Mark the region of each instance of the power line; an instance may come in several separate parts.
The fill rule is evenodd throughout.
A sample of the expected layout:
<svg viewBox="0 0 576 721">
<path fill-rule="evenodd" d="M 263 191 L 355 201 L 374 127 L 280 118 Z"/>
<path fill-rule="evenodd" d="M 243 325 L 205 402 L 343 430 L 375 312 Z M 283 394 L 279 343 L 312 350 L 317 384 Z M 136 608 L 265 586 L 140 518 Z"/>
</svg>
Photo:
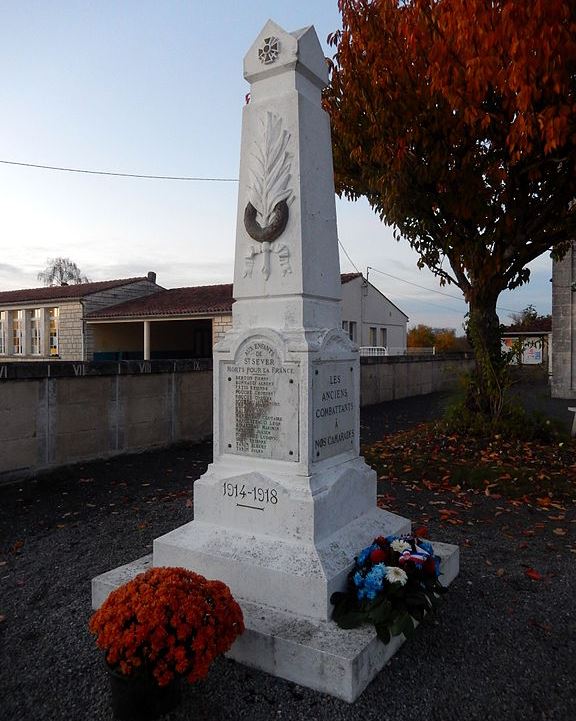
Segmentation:
<svg viewBox="0 0 576 721">
<path fill-rule="evenodd" d="M 412 285 L 421 289 L 436 293 L 462 302 L 466 302 L 462 298 L 440 291 L 432 289 L 422 286 L 418 284 L 393 275 L 370 266 L 367 267 L 374 271 L 405 283 Z"/>
<path fill-rule="evenodd" d="M 438 290 L 429 288 L 385 272 L 373 267 L 369 266 L 367 268 L 374 271 L 397 280 L 411 285 L 427 291 L 439 294 L 443 296 L 451 298 L 463 303 L 467 304 L 464 299 Z M 495 306 L 500 310 L 513 313 L 521 313 L 519 311 L 499 306 Z"/>
<path fill-rule="evenodd" d="M 454 306 L 448 305 L 442 305 L 426 300 L 421 300 L 417 298 L 408 297 L 406 298 L 402 298 L 402 303 L 405 304 L 411 303 L 424 304 L 427 306 L 431 306 L 440 309 L 444 311 L 449 310 L 454 312 L 462 313 L 462 310 Z"/>
<path fill-rule="evenodd" d="M 338 237 L 338 242 L 348 260 L 355 269 L 357 272 L 361 274 L 361 272 L 356 265 L 352 260 L 349 255 L 339 238 Z"/>
<path fill-rule="evenodd" d="M 128 178 L 182 181 L 209 182 L 239 182 L 238 178 L 220 178 L 189 176 L 173 176 L 142 174 L 95 170 L 46 165 L 5 160 L 0 160 L 1 164 L 64 172 L 71 172 L 75 173 Z M 384 275 L 427 291 L 432 292 L 457 300 L 466 304 L 465 300 L 444 292 L 422 286 L 418 284 L 393 275 L 380 270 L 369 265 L 367 268 Z M 338 242 L 348 260 L 357 272 L 361 274 L 361 272 L 353 261 L 340 240 L 338 238 Z M 519 313 L 520 311 L 497 306 L 497 309 L 513 313 Z"/>
<path fill-rule="evenodd" d="M 94 170 L 54 166 L 20 162 L 4 160 L 0 160 L 2 164 L 41 169 L 57 171 L 106 176 L 123 177 L 146 179 L 181 181 L 216 182 L 238 182 L 238 178 L 218 178 L 202 177 L 174 176 L 154 175 L 118 172 Z"/>
</svg>

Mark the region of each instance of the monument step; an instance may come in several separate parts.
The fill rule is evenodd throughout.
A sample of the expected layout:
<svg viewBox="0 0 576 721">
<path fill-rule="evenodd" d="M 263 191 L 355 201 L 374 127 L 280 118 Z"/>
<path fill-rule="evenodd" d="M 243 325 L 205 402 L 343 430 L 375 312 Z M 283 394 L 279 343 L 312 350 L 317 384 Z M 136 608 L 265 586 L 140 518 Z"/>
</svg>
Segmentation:
<svg viewBox="0 0 576 721">
<path fill-rule="evenodd" d="M 326 620 L 331 614 L 330 596 L 343 587 L 358 550 L 369 544 L 379 535 L 402 535 L 410 532 L 411 523 L 408 519 L 375 507 L 326 537 L 315 542 L 290 540 L 219 526 L 195 520 L 159 538 L 154 541 L 154 566 L 181 566 L 195 571 L 209 578 L 218 578 L 227 584 L 237 598 L 313 619 Z"/>
<path fill-rule="evenodd" d="M 356 700 L 397 651 L 406 639 L 403 635 L 392 637 L 387 645 L 379 640 L 373 627 L 365 625 L 357 629 L 343 630 L 332 621 L 314 622 L 254 604 L 241 602 L 246 628 L 245 633 L 237 640 L 227 656 L 245 665 L 258 669 L 301 685 L 339 698 L 350 703 Z M 456 545 L 435 542 L 434 549 L 441 559 L 441 583 L 447 587 L 459 573 L 459 551 Z"/>
<path fill-rule="evenodd" d="M 353 702 L 389 661 L 405 640 L 403 635 L 392 637 L 388 645 L 381 642 L 372 626 L 366 625 L 358 629 L 344 630 L 331 621 L 314 621 L 239 599 L 243 612 L 247 631 L 237 640 L 227 656 L 238 662 L 312 689 L 335 696 L 347 702 Z M 94 610 L 100 606 L 111 591 L 152 566 L 151 554 L 93 578 L 92 584 L 92 603 Z M 459 569 L 459 551 L 457 546 L 433 541 L 434 550 L 441 559 L 441 582 L 446 587 L 457 577 Z"/>
</svg>

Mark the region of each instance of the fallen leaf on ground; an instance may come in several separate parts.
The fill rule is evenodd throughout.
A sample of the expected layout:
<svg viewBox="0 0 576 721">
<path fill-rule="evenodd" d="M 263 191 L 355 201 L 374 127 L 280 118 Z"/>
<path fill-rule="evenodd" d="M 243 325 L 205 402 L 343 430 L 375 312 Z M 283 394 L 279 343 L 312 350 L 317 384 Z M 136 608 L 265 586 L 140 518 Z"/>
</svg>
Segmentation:
<svg viewBox="0 0 576 721">
<path fill-rule="evenodd" d="M 533 568 L 529 567 L 530 568 L 526 568 L 524 572 L 526 576 L 532 580 L 537 581 L 541 581 L 543 577 L 542 576 L 538 571 Z"/>
<path fill-rule="evenodd" d="M 542 622 L 540 622 L 537 620 L 533 618 L 529 620 L 530 625 L 531 625 L 547 632 L 552 632 L 553 628 L 550 624 Z"/>
</svg>

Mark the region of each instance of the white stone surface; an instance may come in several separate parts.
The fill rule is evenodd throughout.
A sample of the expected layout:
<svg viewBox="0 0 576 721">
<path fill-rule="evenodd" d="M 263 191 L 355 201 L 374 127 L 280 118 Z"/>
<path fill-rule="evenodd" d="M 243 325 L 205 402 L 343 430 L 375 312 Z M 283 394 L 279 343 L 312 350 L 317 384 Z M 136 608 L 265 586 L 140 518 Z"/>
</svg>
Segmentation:
<svg viewBox="0 0 576 721">
<path fill-rule="evenodd" d="M 269 20 L 245 58 L 245 76 L 251 83 L 251 102 L 244 108 L 234 282 L 233 326 L 214 348 L 214 461 L 194 488 L 194 521 L 154 540 L 153 565 L 182 566 L 227 583 L 248 615 L 250 631 L 234 653 L 244 662 L 351 701 L 377 671 L 389 653 L 374 650 L 374 638 L 363 631 L 356 637 L 336 630 L 330 622 L 332 592 L 342 590 L 357 553 L 377 536 L 410 532 L 409 520 L 376 508 L 376 474 L 359 455 L 359 350 L 341 329 L 340 277 L 329 121 L 321 106 L 321 90 L 328 80 L 325 60 L 313 27 L 289 34 Z M 343 646 L 343 652 L 323 651 L 323 643 Z"/>
<path fill-rule="evenodd" d="M 342 630 L 332 622 L 307 619 L 278 611 L 262 605 L 241 601 L 247 631 L 237 640 L 227 656 L 242 663 L 307 687 L 330 694 L 352 703 L 383 668 L 405 640 L 403 635 L 392 638 L 388 645 L 379 641 L 373 628 L 367 625 L 355 630 Z M 134 577 L 151 563 L 151 555 L 93 579 L 93 607 L 98 608 L 110 591 Z M 441 582 L 447 587 L 458 574 L 459 557 L 458 547 L 433 541 L 434 549 L 441 559 Z"/>
<path fill-rule="evenodd" d="M 220 404 L 219 412 L 224 444 L 227 453 L 290 461 L 299 461 L 298 417 L 299 405 L 299 375 L 297 362 L 283 362 L 274 343 L 266 338 L 255 338 L 243 344 L 239 350 L 234 363 L 221 362 L 219 370 Z"/>
<path fill-rule="evenodd" d="M 335 202 L 329 120 L 321 105 L 321 90 L 327 83 L 327 68 L 322 50 L 314 29 L 310 27 L 291 34 L 269 20 L 244 59 L 244 76 L 251 84 L 251 99 L 243 111 L 234 290 L 235 303 L 233 308 L 235 328 L 320 329 L 340 327 L 340 285 Z M 271 179 L 284 163 L 288 166 L 289 217 L 286 229 L 278 239 L 268 245 L 254 241 L 247 231 L 243 220 L 248 200 L 253 200 L 254 177 L 260 173 L 261 186 L 268 187 Z M 275 166 L 265 135 L 269 115 L 273 116 L 287 141 L 285 151 Z M 258 51 L 271 35 L 278 39 L 280 51 L 274 63 L 262 64 Z M 254 158 L 263 152 L 271 172 L 262 172 Z M 263 271 L 266 258 L 269 262 L 269 277 Z"/>
<path fill-rule="evenodd" d="M 403 635 L 392 637 L 388 644 L 382 643 L 377 637 L 374 628 L 368 624 L 353 630 L 341 630 L 333 621 L 315 622 L 274 611 L 262 606 L 244 603 L 242 607 L 247 632 L 237 639 L 228 656 L 242 663 L 299 684 L 337 697 L 349 702 L 353 702 L 393 656 L 406 639 Z M 441 557 L 442 584 L 448 586 L 456 577 L 458 570 L 458 546 L 433 542 L 436 553 Z"/>
<path fill-rule="evenodd" d="M 329 124 L 321 105 L 320 91 L 326 81 L 325 63 L 313 28 L 290 35 L 273 23 L 267 23 L 245 59 L 246 76 L 252 81 L 250 104 L 244 109 L 234 290 L 233 327 L 215 347 L 215 410 L 214 462 L 195 486 L 195 521 L 154 541 L 154 565 L 181 565 L 223 580 L 240 599 L 308 618 L 327 620 L 330 614 L 329 596 L 343 585 L 356 553 L 377 535 L 409 532 L 409 521 L 376 508 L 376 475 L 359 456 L 359 353 L 341 329 L 340 280 Z"/>
<path fill-rule="evenodd" d="M 403 519 L 375 508 L 319 542 L 297 541 L 281 536 L 282 520 L 272 536 L 260 533 L 261 525 L 252 517 L 252 531 L 240 531 L 230 527 L 194 521 L 154 541 L 154 565 L 186 566 L 205 576 L 220 579 L 228 585 L 239 602 L 251 602 L 312 619 L 327 620 L 331 613 L 330 597 L 333 592 L 343 588 L 355 554 L 380 534 L 406 533 L 410 525 Z M 310 514 L 302 512 L 302 523 L 308 523 Z M 314 510 L 311 502 L 304 510 Z M 298 516 L 291 518 L 294 523 L 299 523 Z"/>
<path fill-rule="evenodd" d="M 111 592 L 120 586 L 132 580 L 135 576 L 148 570 L 153 566 L 152 559 L 152 553 L 136 560 L 99 575 L 93 578 L 91 583 L 92 589 L 92 608 L 95 609 L 99 608 Z"/>
</svg>

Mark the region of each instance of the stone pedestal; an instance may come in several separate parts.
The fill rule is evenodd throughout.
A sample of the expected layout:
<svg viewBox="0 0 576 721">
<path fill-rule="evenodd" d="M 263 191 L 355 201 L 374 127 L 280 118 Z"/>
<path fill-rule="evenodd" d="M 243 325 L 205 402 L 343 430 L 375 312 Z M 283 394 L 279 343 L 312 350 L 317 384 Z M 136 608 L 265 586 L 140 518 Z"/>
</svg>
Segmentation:
<svg viewBox="0 0 576 721">
<path fill-rule="evenodd" d="M 154 540 L 153 565 L 182 566 L 227 583 L 245 611 L 248 631 L 231 650 L 233 659 L 352 701 L 388 659 L 399 641 L 379 649 L 372 630 L 339 631 L 330 620 L 332 592 L 343 589 L 356 554 L 377 536 L 410 533 L 410 521 L 376 508 L 376 474 L 359 455 L 359 350 L 341 329 L 341 290 L 329 120 L 321 106 L 321 91 L 328 81 L 326 64 L 313 27 L 289 34 L 269 20 L 248 53 L 243 67 L 251 88 L 250 103 L 244 108 L 235 260 L 233 326 L 214 348 L 214 462 L 194 487 L 194 521 Z M 443 548 L 448 582 L 457 572 L 457 548 Z M 100 598 L 115 576 L 95 579 L 95 599 Z"/>
<path fill-rule="evenodd" d="M 244 59 L 245 76 L 251 84 L 250 102 L 244 109 L 235 261 L 233 327 L 214 348 L 214 463 L 195 485 L 195 521 L 154 541 L 154 564 L 181 565 L 224 580 L 241 599 L 309 619 L 328 620 L 331 594 L 343 586 L 355 554 L 376 535 L 409 532 L 409 521 L 376 509 L 376 475 L 359 456 L 359 353 L 341 328 L 340 281 L 329 121 L 321 106 L 321 90 L 327 82 L 327 70 L 317 36 L 311 27 L 290 35 L 269 21 Z"/>
<path fill-rule="evenodd" d="M 576 246 L 574 242 L 570 249 L 561 261 L 555 261 L 553 265 L 552 310 L 552 344 L 551 355 L 552 377 L 551 389 L 552 397 L 571 399 L 576 399 Z"/>
</svg>

